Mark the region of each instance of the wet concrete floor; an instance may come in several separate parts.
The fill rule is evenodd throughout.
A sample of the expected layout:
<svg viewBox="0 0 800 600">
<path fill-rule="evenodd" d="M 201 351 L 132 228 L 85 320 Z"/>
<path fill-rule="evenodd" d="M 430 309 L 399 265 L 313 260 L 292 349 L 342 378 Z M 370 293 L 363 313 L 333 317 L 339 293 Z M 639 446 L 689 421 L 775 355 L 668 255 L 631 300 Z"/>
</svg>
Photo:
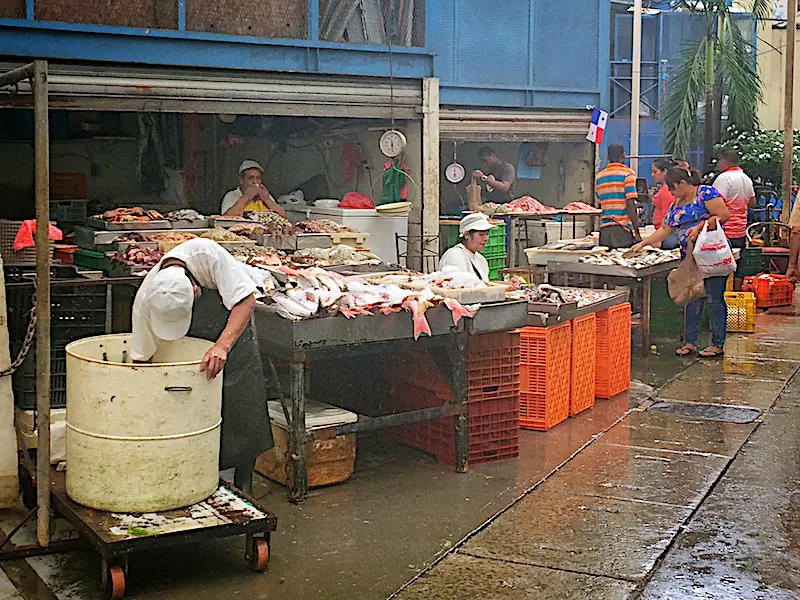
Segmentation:
<svg viewBox="0 0 800 600">
<path fill-rule="evenodd" d="M 604 402 L 546 433 L 521 431 L 520 459 L 476 466 L 461 476 L 425 454 L 385 442 L 381 435 L 361 436 L 355 475 L 346 484 L 317 490 L 299 507 L 287 503 L 284 488 L 259 478 L 256 496 L 278 514 L 279 528 L 273 538 L 270 567 L 266 575 L 249 573 L 243 560 L 244 540 L 235 538 L 131 557 L 128 597 L 140 599 L 383 599 L 395 593 L 403 600 L 429 598 L 593 598 L 789 598 L 800 590 L 795 573 L 800 559 L 793 531 L 798 468 L 793 461 L 800 443 L 800 387 L 790 382 L 800 363 L 800 330 L 792 317 L 762 317 L 757 334 L 732 336 L 726 360 L 702 364 L 672 355 L 675 340 L 659 340 L 660 354 L 635 360 L 631 394 Z M 104 597 L 99 589 L 99 558 L 88 550 L 1 564 L 0 600 L 94 600 Z M 646 410 L 656 400 L 748 406 L 764 411 L 763 422 L 736 424 Z M 0 512 L 0 529 L 8 531 L 19 514 Z M 14 539 L 19 544 L 33 540 L 30 528 Z"/>
</svg>

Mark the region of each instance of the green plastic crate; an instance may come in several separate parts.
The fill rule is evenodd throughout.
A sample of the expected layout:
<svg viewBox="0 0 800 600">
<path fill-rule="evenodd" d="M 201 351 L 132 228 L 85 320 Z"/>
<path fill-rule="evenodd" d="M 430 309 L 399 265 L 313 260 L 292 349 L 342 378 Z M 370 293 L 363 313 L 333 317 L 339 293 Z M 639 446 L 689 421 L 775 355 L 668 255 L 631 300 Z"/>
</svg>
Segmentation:
<svg viewBox="0 0 800 600">
<path fill-rule="evenodd" d="M 506 256 L 505 255 L 492 258 L 486 258 L 489 266 L 489 276 L 490 280 L 499 280 L 499 270 L 506 268 Z"/>
<path fill-rule="evenodd" d="M 93 269 L 107 271 L 110 269 L 111 263 L 110 259 L 106 253 L 79 248 L 73 253 L 73 261 L 75 265 Z"/>
<path fill-rule="evenodd" d="M 758 247 L 744 248 L 741 253 L 740 262 L 741 262 L 740 269 L 743 276 L 754 276 L 764 271 L 762 248 Z"/>
<path fill-rule="evenodd" d="M 501 254 L 506 255 L 506 222 L 495 223 L 497 227 L 489 231 L 489 239 L 482 253 L 486 257 L 495 257 Z M 454 246 L 459 242 L 459 225 L 456 223 L 452 224 L 440 224 L 440 239 L 445 246 L 442 251 Z"/>
</svg>

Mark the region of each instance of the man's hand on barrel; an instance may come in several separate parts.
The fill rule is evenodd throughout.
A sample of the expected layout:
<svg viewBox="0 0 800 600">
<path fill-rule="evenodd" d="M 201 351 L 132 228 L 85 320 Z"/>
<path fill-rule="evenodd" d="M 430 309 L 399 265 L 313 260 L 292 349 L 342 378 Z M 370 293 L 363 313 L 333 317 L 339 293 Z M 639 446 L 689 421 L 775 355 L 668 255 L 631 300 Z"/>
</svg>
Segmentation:
<svg viewBox="0 0 800 600">
<path fill-rule="evenodd" d="M 206 372 L 208 379 L 213 379 L 223 370 L 228 354 L 227 350 L 218 343 L 217 343 L 208 350 L 203 359 L 201 365 L 201 371 Z"/>
</svg>

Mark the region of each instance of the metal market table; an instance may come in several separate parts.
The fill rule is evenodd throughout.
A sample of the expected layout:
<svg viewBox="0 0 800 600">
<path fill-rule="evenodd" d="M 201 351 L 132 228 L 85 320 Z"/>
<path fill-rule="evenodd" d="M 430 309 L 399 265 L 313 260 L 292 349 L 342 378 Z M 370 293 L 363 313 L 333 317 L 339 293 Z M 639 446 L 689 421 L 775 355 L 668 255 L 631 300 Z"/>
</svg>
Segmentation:
<svg viewBox="0 0 800 600">
<path fill-rule="evenodd" d="M 575 239 L 577 235 L 577 217 L 600 217 L 601 210 L 591 211 L 566 211 L 560 210 L 549 213 L 509 213 L 492 217 L 506 220 L 507 225 L 509 266 L 513 268 L 520 266 L 518 252 L 519 241 L 528 241 L 528 222 L 533 221 L 549 220 L 555 217 L 572 217 L 570 225 L 567 221 L 561 222 L 561 232 L 565 239 Z M 524 230 L 524 237 L 520 236 L 520 229 Z"/>
<path fill-rule="evenodd" d="M 595 279 L 599 278 L 624 285 L 641 285 L 643 290 L 643 303 L 641 311 L 642 346 L 642 354 L 646 356 L 650 347 L 650 315 L 652 282 L 654 278 L 662 277 L 680 265 L 680 259 L 677 259 L 641 269 L 614 265 L 608 266 L 577 262 L 550 262 L 547 267 L 550 274 L 563 274 L 567 276 L 577 274 L 590 276 L 590 287 L 595 287 Z"/>
<path fill-rule="evenodd" d="M 306 442 L 415 422 L 454 416 L 456 467 L 459 472 L 467 471 L 468 441 L 467 405 L 467 345 L 469 336 L 512 330 L 527 324 L 528 311 L 526 301 L 484 304 L 473 319 L 462 319 L 454 326 L 451 313 L 444 305 L 431 308 L 425 313 L 433 335 L 414 341 L 412 317 L 406 312 L 387 315 L 361 316 L 351 320 L 338 315 L 295 322 L 287 320 L 259 305 L 254 315 L 261 353 L 269 358 L 289 362 L 288 395 L 284 395 L 283 404 L 287 408 L 289 498 L 296 503 L 302 503 L 307 495 Z M 306 403 L 310 385 L 310 362 L 403 351 L 410 349 L 424 349 L 430 352 L 450 378 L 454 402 L 443 406 L 373 417 L 360 416 L 358 422 L 309 431 L 306 427 Z"/>
</svg>

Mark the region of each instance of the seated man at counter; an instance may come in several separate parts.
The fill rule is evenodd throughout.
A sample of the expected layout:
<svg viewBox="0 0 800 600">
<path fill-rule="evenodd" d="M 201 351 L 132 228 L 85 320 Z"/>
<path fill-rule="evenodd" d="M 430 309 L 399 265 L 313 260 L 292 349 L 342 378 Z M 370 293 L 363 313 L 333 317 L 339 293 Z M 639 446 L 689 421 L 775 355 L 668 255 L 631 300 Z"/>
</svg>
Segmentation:
<svg viewBox="0 0 800 600">
<path fill-rule="evenodd" d="M 477 170 L 473 172 L 473 176 L 478 182 L 486 183 L 487 193 L 483 201 L 503 204 L 513 200 L 514 183 L 516 176 L 514 166 L 500 158 L 491 147 L 485 146 L 479 150 L 479 158 L 483 166 L 483 170 Z"/>
<path fill-rule="evenodd" d="M 228 192 L 222 200 L 220 214 L 227 216 L 242 216 L 244 211 L 273 211 L 285 217 L 285 212 L 275 201 L 262 182 L 263 167 L 254 160 L 244 160 L 239 167 L 239 177 L 240 185 L 235 189 Z"/>
<path fill-rule="evenodd" d="M 491 224 L 487 216 L 480 213 L 474 213 L 466 216 L 461 220 L 459 227 L 459 233 L 463 240 L 445 252 L 440 260 L 440 268 L 453 267 L 461 271 L 473 274 L 486 283 L 489 279 L 489 267 L 487 259 L 480 253 L 488 243 L 489 231 L 497 226 Z"/>
<path fill-rule="evenodd" d="M 636 175 L 632 169 L 623 163 L 625 156 L 624 146 L 615 143 L 608 146 L 607 154 L 609 163 L 606 168 L 597 173 L 595 187 L 597 206 L 602 210 L 599 243 L 611 249 L 622 248 L 629 248 L 640 240 L 636 203 L 638 196 L 636 185 Z"/>
<path fill-rule="evenodd" d="M 238 262 L 223 248 L 211 240 L 197 238 L 188 241 L 168 252 L 143 280 L 134 300 L 132 318 L 131 358 L 136 362 L 150 362 L 161 344 L 188 336 L 211 341 L 213 345 L 204 356 L 200 369 L 210 378 L 219 377 L 224 368 L 222 391 L 222 418 L 220 448 L 220 469 L 235 468 L 234 484 L 247 494 L 251 491 L 254 466 L 257 456 L 274 446 L 267 409 L 267 390 L 255 332 L 251 319 L 256 304 L 255 295 L 258 284 L 249 274 L 246 266 Z"/>
</svg>

